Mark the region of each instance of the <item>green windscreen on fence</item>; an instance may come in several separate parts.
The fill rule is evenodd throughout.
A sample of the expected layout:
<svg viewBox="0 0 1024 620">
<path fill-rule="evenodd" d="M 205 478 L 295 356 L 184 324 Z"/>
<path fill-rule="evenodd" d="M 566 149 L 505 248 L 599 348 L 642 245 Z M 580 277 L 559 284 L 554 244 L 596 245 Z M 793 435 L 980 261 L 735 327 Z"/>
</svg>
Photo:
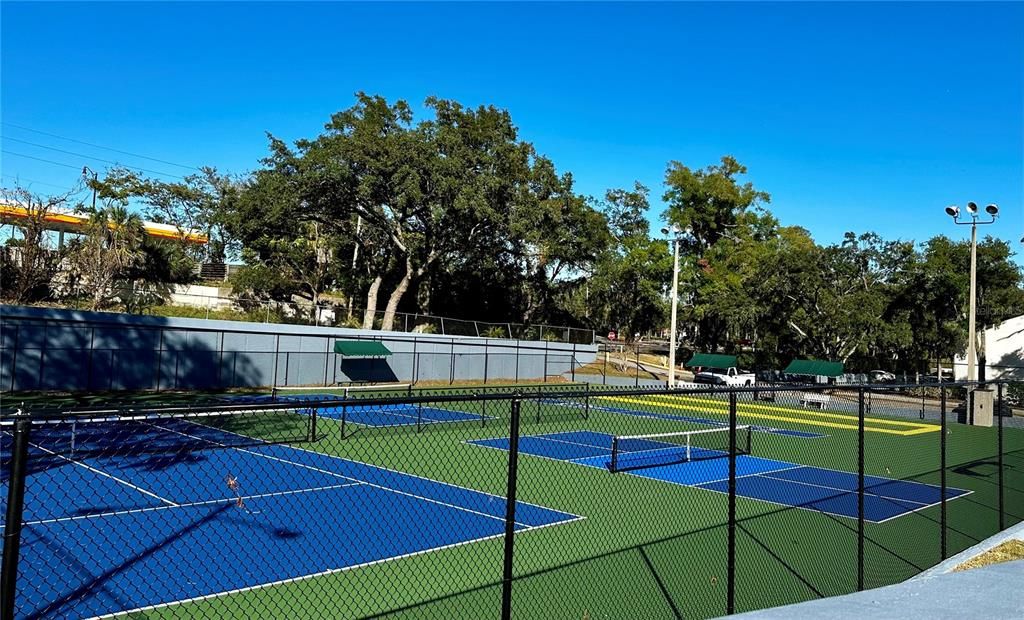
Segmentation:
<svg viewBox="0 0 1024 620">
<path fill-rule="evenodd" d="M 340 354 L 345 357 L 379 357 L 390 356 L 392 353 L 384 344 L 378 341 L 343 341 L 339 340 L 334 343 L 334 352 Z"/>
<path fill-rule="evenodd" d="M 820 376 L 831 377 L 837 377 L 843 374 L 844 368 L 843 363 L 817 360 L 793 360 L 786 368 L 783 372 L 787 374 Z"/>
<path fill-rule="evenodd" d="M 722 369 L 736 366 L 737 357 L 730 355 L 695 353 L 691 359 L 686 364 L 687 367 L 696 367 L 696 366 Z"/>
</svg>

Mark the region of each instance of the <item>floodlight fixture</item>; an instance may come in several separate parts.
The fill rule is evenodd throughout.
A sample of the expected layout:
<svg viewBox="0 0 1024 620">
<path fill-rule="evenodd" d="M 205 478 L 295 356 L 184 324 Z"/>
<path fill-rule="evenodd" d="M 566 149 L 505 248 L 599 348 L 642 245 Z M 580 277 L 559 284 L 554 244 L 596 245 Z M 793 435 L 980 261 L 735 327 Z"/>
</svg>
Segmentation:
<svg viewBox="0 0 1024 620">
<path fill-rule="evenodd" d="M 945 207 L 945 211 L 950 217 L 957 218 L 959 215 L 959 207 L 955 205 Z"/>
<path fill-rule="evenodd" d="M 974 201 L 969 201 L 966 206 L 967 211 L 971 214 L 974 215 L 977 213 L 978 209 L 977 205 Z"/>
<path fill-rule="evenodd" d="M 999 209 L 997 205 L 993 203 L 986 206 L 985 210 L 990 216 L 995 217 L 998 213 Z"/>
</svg>

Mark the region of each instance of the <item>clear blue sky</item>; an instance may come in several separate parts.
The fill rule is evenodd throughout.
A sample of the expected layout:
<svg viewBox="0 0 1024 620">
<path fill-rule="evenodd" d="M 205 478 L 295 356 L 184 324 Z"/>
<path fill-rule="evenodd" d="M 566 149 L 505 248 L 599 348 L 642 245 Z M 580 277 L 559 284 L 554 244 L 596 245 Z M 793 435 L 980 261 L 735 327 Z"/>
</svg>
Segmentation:
<svg viewBox="0 0 1024 620">
<path fill-rule="evenodd" d="M 998 202 L 1004 212 L 998 224 L 985 230 L 1017 243 L 1024 232 L 1024 6 L 1017 4 L 835 4 L 557 4 L 94 4 L 24 4 L 2 3 L 2 149 L 67 164 L 67 168 L 4 152 L 1 169 L 5 186 L 16 176 L 42 193 L 73 184 L 83 163 L 102 171 L 104 162 L 28 144 L 23 141 L 173 174 L 188 173 L 183 168 L 103 150 L 14 127 L 19 126 L 186 165 L 213 165 L 235 173 L 253 169 L 266 151 L 265 131 L 289 140 L 316 135 L 332 112 L 350 106 L 358 89 L 420 104 L 429 95 L 507 108 L 526 139 L 576 177 L 580 192 L 592 195 L 639 180 L 652 188 L 654 221 L 661 213 L 662 176 L 669 159 L 702 168 L 729 153 L 748 166 L 754 185 L 772 195 L 771 209 L 784 223 L 808 227 L 820 243 L 838 242 L 845 230 L 875 230 L 887 237 L 921 240 L 938 233 L 964 236 L 941 212 L 949 202 Z"/>
</svg>

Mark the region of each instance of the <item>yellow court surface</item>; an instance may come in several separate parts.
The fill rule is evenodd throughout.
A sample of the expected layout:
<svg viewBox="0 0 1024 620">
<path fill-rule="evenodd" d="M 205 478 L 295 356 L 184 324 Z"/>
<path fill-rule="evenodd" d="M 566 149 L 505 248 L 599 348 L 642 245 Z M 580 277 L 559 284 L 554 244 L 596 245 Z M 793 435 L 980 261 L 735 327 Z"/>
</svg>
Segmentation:
<svg viewBox="0 0 1024 620">
<path fill-rule="evenodd" d="M 737 403 L 737 417 L 789 422 L 813 426 L 854 430 L 858 430 L 858 416 L 811 409 L 799 409 L 769 404 Z M 709 411 L 715 413 L 728 413 L 728 402 L 697 396 L 673 395 L 652 395 L 643 397 L 621 396 L 605 396 L 597 397 L 603 400 L 642 406 L 683 410 L 690 412 Z M 910 421 L 865 417 L 865 431 L 905 436 L 909 436 L 940 431 L 940 426 Z"/>
</svg>

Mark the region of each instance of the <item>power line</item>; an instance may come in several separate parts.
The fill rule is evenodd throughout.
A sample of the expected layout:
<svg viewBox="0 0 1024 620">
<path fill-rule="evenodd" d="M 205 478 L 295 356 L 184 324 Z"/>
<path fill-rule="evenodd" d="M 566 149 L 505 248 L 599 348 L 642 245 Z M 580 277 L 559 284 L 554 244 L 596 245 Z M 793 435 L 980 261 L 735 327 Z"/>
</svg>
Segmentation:
<svg viewBox="0 0 1024 620">
<path fill-rule="evenodd" d="M 129 167 L 140 171 L 184 180 L 184 177 L 164 172 L 134 166 L 130 166 L 117 161 L 105 159 L 89 155 L 62 149 L 16 138 L 4 136 L 3 140 L 9 140 L 36 147 L 41 148 L 105 163 L 112 165 Z"/>
<path fill-rule="evenodd" d="M 12 151 L 6 149 L 2 149 L 2 153 L 6 154 L 29 159 L 36 160 L 42 162 L 65 167 L 81 171 L 81 166 L 78 166 L 46 159 Z"/>
<path fill-rule="evenodd" d="M 43 185 L 68 190 L 73 189 L 73 185 L 70 189 L 67 185 L 58 184 L 50 182 L 36 180 L 18 175 L 2 174 L 0 177 L 6 178 L 18 182 L 25 182 L 33 184 Z"/>
<path fill-rule="evenodd" d="M 190 170 L 199 170 L 199 167 L 181 164 L 165 160 L 92 143 L 52 133 L 39 130 L 9 122 L 3 121 L 0 124 L 11 127 L 76 143 L 88 146 L 152 161 L 183 168 Z"/>
</svg>

